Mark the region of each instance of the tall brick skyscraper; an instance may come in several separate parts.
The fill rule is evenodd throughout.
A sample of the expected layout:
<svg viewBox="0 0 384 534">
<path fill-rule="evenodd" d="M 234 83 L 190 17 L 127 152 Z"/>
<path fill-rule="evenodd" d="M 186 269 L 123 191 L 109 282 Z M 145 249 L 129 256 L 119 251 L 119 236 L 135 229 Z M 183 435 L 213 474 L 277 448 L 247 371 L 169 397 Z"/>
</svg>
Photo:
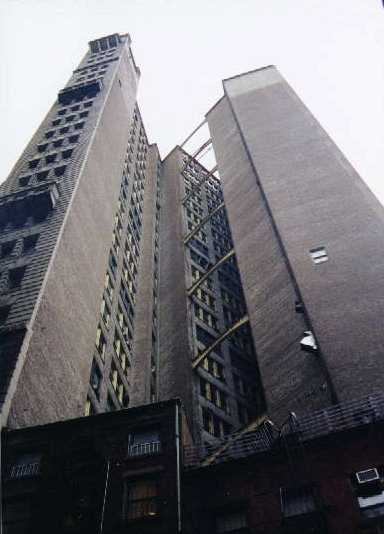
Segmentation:
<svg viewBox="0 0 384 534">
<path fill-rule="evenodd" d="M 136 102 L 137 87 L 140 74 L 131 53 L 129 36 L 113 35 L 90 43 L 90 49 L 57 99 L 1 189 L 1 255 L 2 277 L 1 316 L 1 389 L 4 418 L 9 426 L 25 426 L 83 415 L 91 411 L 129 405 L 132 386 L 132 346 L 134 339 L 135 314 L 151 316 L 155 293 L 146 302 L 147 310 L 136 300 L 144 204 L 150 210 L 155 207 L 158 181 L 158 154 L 155 146 L 149 147 Z M 115 358 L 110 355 L 114 346 Z"/>
<path fill-rule="evenodd" d="M 1 393 L 3 420 L 10 427 L 28 426 L 181 396 L 194 434 L 205 442 L 226 435 L 266 412 L 273 420 L 284 421 L 289 411 L 308 412 L 342 400 L 368 395 L 381 386 L 383 331 L 380 323 L 384 305 L 384 216 L 384 210 L 273 66 L 225 80 L 224 95 L 206 115 L 211 137 L 193 155 L 178 146 L 162 161 L 155 145 L 149 145 L 136 101 L 139 73 L 131 53 L 129 35 L 114 35 L 92 41 L 88 52 L 64 88 L 0 191 L 0 246 L 1 298 L 0 305 Z M 206 148 L 213 147 L 218 165 L 207 170 L 199 158 Z"/>
</svg>

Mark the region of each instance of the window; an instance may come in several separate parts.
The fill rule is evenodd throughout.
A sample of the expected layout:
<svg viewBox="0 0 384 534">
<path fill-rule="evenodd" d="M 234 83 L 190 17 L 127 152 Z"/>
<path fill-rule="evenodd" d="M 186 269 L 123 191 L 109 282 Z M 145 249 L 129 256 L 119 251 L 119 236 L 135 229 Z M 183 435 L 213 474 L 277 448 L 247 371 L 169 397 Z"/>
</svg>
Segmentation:
<svg viewBox="0 0 384 534">
<path fill-rule="evenodd" d="M 325 247 L 321 246 L 310 250 L 310 254 L 313 262 L 316 264 L 322 263 L 328 261 L 328 256 Z"/>
<path fill-rule="evenodd" d="M 44 181 L 48 178 L 49 172 L 48 170 L 44 170 L 46 171 L 42 171 L 38 173 L 37 174 L 37 180 L 40 181 Z"/>
<path fill-rule="evenodd" d="M 23 176 L 19 178 L 19 185 L 23 187 L 27 186 L 30 181 L 32 177 L 31 175 L 27 176 Z"/>
<path fill-rule="evenodd" d="M 29 162 L 29 168 L 33 169 L 37 168 L 38 164 L 39 164 L 40 160 L 41 159 L 37 158 L 35 159 L 34 159 L 30 161 Z"/>
<path fill-rule="evenodd" d="M 58 115 L 62 116 L 66 114 L 67 110 L 68 109 L 61 109 L 58 111 Z"/>
<path fill-rule="evenodd" d="M 58 148 L 62 146 L 64 139 L 62 138 L 60 139 L 58 139 L 53 142 L 53 146 L 56 148 Z"/>
<path fill-rule="evenodd" d="M 26 270 L 26 266 L 22 266 L 22 267 L 15 268 L 10 270 L 9 273 L 9 279 L 10 289 L 15 289 L 20 287 L 23 278 Z"/>
<path fill-rule="evenodd" d="M 30 495 L 27 494 L 9 498 L 4 500 L 3 507 L 3 520 L 4 532 L 8 533 L 23 534 L 31 530 L 30 529 L 33 507 Z"/>
<path fill-rule="evenodd" d="M 80 122 L 76 124 L 75 125 L 75 129 L 79 130 L 83 128 L 84 126 L 84 122 Z"/>
<path fill-rule="evenodd" d="M 79 135 L 73 135 L 71 136 L 70 136 L 68 140 L 69 140 L 69 143 L 76 143 L 78 141 L 79 137 Z"/>
<path fill-rule="evenodd" d="M 118 357 L 122 370 L 127 372 L 129 367 L 129 364 L 127 355 L 123 347 L 123 344 L 117 330 L 115 330 L 113 345 L 117 357 Z"/>
<path fill-rule="evenodd" d="M 200 394 L 206 399 L 214 404 L 219 408 L 228 413 L 229 412 L 229 408 L 227 400 L 227 395 L 220 389 L 210 382 L 200 377 Z"/>
<path fill-rule="evenodd" d="M 43 152 L 47 149 L 49 143 L 43 143 L 45 144 L 40 144 L 37 146 L 38 152 L 42 153 Z"/>
<path fill-rule="evenodd" d="M 119 303 L 118 307 L 117 316 L 118 323 L 120 327 L 123 337 L 124 340 L 127 344 L 129 348 L 133 337 L 124 313 Z"/>
<path fill-rule="evenodd" d="M 217 361 L 212 358 L 208 356 L 208 357 L 204 358 L 203 363 L 203 368 L 216 378 L 222 381 L 225 381 L 224 369 L 222 364 L 218 363 Z"/>
<path fill-rule="evenodd" d="M 218 438 L 222 438 L 227 434 L 231 432 L 231 426 L 227 423 L 218 417 L 214 415 L 211 411 L 205 408 L 202 408 L 202 413 L 203 427 L 205 431 Z"/>
<path fill-rule="evenodd" d="M 23 252 L 26 253 L 34 249 L 36 246 L 40 234 L 36 233 L 25 237 L 23 239 Z"/>
<path fill-rule="evenodd" d="M 99 399 L 101 380 L 102 382 L 102 374 L 95 360 L 93 360 L 92 365 L 90 379 L 90 384 L 97 397 Z"/>
<path fill-rule="evenodd" d="M 117 262 L 114 256 L 110 250 L 109 257 L 109 261 L 108 261 L 110 269 L 113 275 L 116 277 L 117 267 Z"/>
<path fill-rule="evenodd" d="M 157 497 L 158 493 L 157 488 L 157 483 L 152 480 L 142 480 L 140 481 L 130 482 L 126 481 L 124 485 L 124 491 L 125 495 L 124 504 L 124 515 L 126 520 L 130 521 L 158 516 L 158 504 Z"/>
<path fill-rule="evenodd" d="M 106 341 L 104 335 L 100 326 L 98 326 L 96 335 L 96 339 L 95 343 L 102 360 L 104 360 L 106 348 Z"/>
<path fill-rule="evenodd" d="M 56 118 L 53 122 L 52 120 L 52 126 L 58 126 L 60 124 L 61 120 L 59 117 L 57 120 Z"/>
<path fill-rule="evenodd" d="M 159 437 L 159 432 L 156 430 L 144 430 L 136 432 L 130 436 L 128 448 L 128 456 L 139 456 L 147 454 L 152 454 L 160 452 L 161 448 L 161 443 Z"/>
<path fill-rule="evenodd" d="M 111 279 L 110 275 L 107 273 L 105 278 L 105 282 L 104 286 L 107 294 L 110 300 L 112 301 L 113 297 L 114 289 Z"/>
<path fill-rule="evenodd" d="M 39 473 L 40 469 L 41 455 L 39 454 L 23 454 L 16 459 L 13 464 L 10 468 L 10 478 L 22 478 L 26 477 L 35 476 Z"/>
<path fill-rule="evenodd" d="M 79 116 L 80 118 L 84 118 L 87 117 L 89 112 L 88 111 L 84 111 L 80 113 Z"/>
<path fill-rule="evenodd" d="M 10 312 L 11 306 L 9 305 L 5 305 L 7 306 L 0 306 L 0 325 L 3 325 L 6 321 Z"/>
<path fill-rule="evenodd" d="M 59 177 L 63 175 L 65 171 L 66 167 L 67 166 L 63 165 L 61 166 L 55 167 L 54 170 L 55 176 Z"/>
<path fill-rule="evenodd" d="M 110 318 L 110 311 L 108 306 L 104 298 L 102 300 L 101 306 L 101 310 L 100 310 L 104 323 L 108 329 L 109 326 Z"/>
<path fill-rule="evenodd" d="M 238 414 L 239 422 L 243 425 L 244 425 L 248 424 L 249 420 L 249 416 L 247 408 L 243 405 L 239 403 L 237 403 L 238 410 Z"/>
<path fill-rule="evenodd" d="M 106 411 L 110 412 L 118 410 L 110 394 L 108 392 L 106 406 Z"/>
<path fill-rule="evenodd" d="M 324 532 L 323 528 L 324 524 L 320 512 L 320 501 L 313 485 L 306 485 L 304 486 L 284 487 L 280 488 L 281 511 L 285 528 L 284 532 L 300 532 L 303 534 L 320 534 Z"/>
<path fill-rule="evenodd" d="M 45 136 L 47 139 L 52 138 L 55 133 L 55 130 L 51 130 L 47 132 L 46 131 Z"/>
<path fill-rule="evenodd" d="M 216 533 L 219 534 L 231 533 L 234 534 L 242 531 L 242 529 L 246 529 L 248 526 L 247 520 L 245 512 L 226 512 L 221 514 L 216 517 Z"/>
<path fill-rule="evenodd" d="M 75 119 L 75 115 L 70 115 L 66 117 L 66 121 L 67 123 L 71 122 Z"/>
<path fill-rule="evenodd" d="M 87 396 L 85 408 L 84 414 L 85 416 L 89 416 L 95 414 L 96 412 L 91 400 L 88 396 Z"/>
<path fill-rule="evenodd" d="M 67 126 L 65 127 L 60 128 L 59 132 L 61 133 L 59 134 L 64 134 L 68 133 L 69 129 L 69 127 Z"/>
<path fill-rule="evenodd" d="M 16 242 L 16 240 L 10 240 L 12 241 L 8 241 L 1 244 L 1 258 L 4 258 L 11 255 L 15 248 Z"/>
<path fill-rule="evenodd" d="M 69 149 L 62 152 L 62 158 L 65 159 L 69 159 L 71 156 L 73 152 L 73 150 L 71 149 Z"/>
</svg>

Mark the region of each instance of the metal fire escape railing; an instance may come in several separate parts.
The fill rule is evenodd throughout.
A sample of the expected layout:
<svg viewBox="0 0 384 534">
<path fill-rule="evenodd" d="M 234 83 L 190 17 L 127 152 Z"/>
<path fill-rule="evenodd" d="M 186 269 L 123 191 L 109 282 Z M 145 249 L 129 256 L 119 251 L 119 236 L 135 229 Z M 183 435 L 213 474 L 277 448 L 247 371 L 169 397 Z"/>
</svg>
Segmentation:
<svg viewBox="0 0 384 534">
<path fill-rule="evenodd" d="M 277 447 L 289 457 L 294 453 L 294 464 L 303 459 L 303 445 L 307 446 L 311 440 L 342 432 L 366 427 L 369 425 L 384 424 L 384 393 L 376 392 L 368 396 L 338 404 L 300 416 L 290 416 L 288 424 L 284 423 L 279 432 L 268 420 L 257 425 L 258 419 L 240 432 L 228 436 L 215 445 L 208 447 L 204 445 L 186 447 L 184 453 L 186 468 L 194 468 L 213 463 L 219 463 L 267 451 Z M 288 438 L 294 440 L 295 450 L 286 451 L 286 442 Z"/>
</svg>

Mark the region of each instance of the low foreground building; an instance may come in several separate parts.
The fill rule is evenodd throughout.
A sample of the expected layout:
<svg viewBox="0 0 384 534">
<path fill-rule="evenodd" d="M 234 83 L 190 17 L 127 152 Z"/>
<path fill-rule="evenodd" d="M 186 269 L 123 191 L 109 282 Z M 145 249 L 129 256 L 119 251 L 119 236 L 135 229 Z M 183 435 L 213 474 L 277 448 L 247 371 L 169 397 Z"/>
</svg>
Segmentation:
<svg viewBox="0 0 384 534">
<path fill-rule="evenodd" d="M 260 418 L 213 446 L 196 446 L 192 443 L 180 401 L 176 400 L 25 429 L 3 431 L 3 525 L 5 534 L 22 534 L 40 532 L 119 534 L 127 532 L 140 534 L 167 533 L 204 534 L 208 533 L 255 534 L 334 534 L 381 533 L 384 527 L 383 455 L 384 437 L 384 395 L 378 394 L 366 398 L 338 405 L 298 418 L 293 413 L 279 429 L 268 418 Z"/>
</svg>

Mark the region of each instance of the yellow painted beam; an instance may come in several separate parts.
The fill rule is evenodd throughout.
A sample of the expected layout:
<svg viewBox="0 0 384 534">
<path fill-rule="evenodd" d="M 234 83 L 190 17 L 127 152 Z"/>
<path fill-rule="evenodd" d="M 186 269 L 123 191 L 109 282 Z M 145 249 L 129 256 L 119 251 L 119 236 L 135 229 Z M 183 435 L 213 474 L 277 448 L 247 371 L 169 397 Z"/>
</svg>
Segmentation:
<svg viewBox="0 0 384 534">
<path fill-rule="evenodd" d="M 249 322 L 249 318 L 246 314 L 245 316 L 235 323 L 227 330 L 223 333 L 217 338 L 215 339 L 214 343 L 204 350 L 192 363 L 193 369 L 197 369 L 196 368 L 206 356 L 207 356 L 219 345 L 228 337 L 238 330 L 240 327 Z"/>
</svg>

